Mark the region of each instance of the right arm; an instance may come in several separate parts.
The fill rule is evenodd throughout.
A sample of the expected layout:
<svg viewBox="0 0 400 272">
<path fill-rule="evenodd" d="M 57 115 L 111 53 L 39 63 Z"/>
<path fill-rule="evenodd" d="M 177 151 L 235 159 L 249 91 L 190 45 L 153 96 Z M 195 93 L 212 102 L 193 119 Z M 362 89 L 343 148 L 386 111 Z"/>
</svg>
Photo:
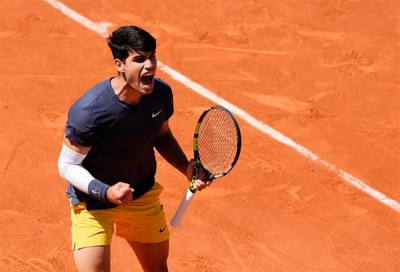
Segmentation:
<svg viewBox="0 0 400 272">
<path fill-rule="evenodd" d="M 104 202 L 111 202 L 120 205 L 125 205 L 131 201 L 132 201 L 132 189 L 129 184 L 120 182 L 112 186 L 106 184 L 96 179 L 83 167 L 82 162 L 89 152 L 91 148 L 72 143 L 66 136 L 63 141 L 62 149 L 58 161 L 58 169 L 61 176 L 79 190 L 95 198 Z"/>
</svg>

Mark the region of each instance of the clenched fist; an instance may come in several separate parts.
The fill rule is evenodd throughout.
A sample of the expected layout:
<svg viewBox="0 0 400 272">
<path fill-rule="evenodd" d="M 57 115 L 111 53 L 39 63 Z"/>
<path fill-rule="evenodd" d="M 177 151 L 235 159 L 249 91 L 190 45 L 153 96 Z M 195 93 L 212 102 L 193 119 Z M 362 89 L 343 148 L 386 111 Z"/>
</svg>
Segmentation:
<svg viewBox="0 0 400 272">
<path fill-rule="evenodd" d="M 132 201 L 132 196 L 133 198 L 132 192 L 135 190 L 129 186 L 131 185 L 126 183 L 120 182 L 118 182 L 118 183 L 110 187 L 107 191 L 107 197 L 109 201 L 113 203 L 121 206 L 125 206 L 130 202 Z"/>
</svg>

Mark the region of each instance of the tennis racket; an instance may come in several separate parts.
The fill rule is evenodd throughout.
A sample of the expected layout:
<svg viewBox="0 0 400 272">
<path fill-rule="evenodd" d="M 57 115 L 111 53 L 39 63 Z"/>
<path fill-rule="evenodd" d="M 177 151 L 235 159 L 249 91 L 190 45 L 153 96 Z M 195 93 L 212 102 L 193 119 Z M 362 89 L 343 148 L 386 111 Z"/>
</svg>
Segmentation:
<svg viewBox="0 0 400 272">
<path fill-rule="evenodd" d="M 234 167 L 239 157 L 241 149 L 241 133 L 237 122 L 231 112 L 222 106 L 217 105 L 209 108 L 202 113 L 195 128 L 193 143 L 194 157 L 196 164 L 194 174 L 190 185 L 177 210 L 170 223 L 172 227 L 177 228 L 179 227 L 196 191 L 194 188 L 195 181 L 198 177 L 199 168 L 208 175 L 206 180 L 210 180 L 220 178 L 228 174 Z"/>
</svg>

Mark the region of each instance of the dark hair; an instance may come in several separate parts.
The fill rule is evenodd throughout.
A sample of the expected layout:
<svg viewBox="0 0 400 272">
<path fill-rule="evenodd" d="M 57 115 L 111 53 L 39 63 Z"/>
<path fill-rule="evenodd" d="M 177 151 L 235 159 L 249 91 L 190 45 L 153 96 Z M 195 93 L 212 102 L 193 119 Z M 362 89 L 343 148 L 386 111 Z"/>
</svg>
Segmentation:
<svg viewBox="0 0 400 272">
<path fill-rule="evenodd" d="M 127 57 L 128 57 L 130 52 L 137 51 L 147 52 L 156 50 L 156 39 L 149 33 L 143 29 L 139 27 L 135 26 L 122 26 L 114 31 L 107 37 L 108 45 L 110 48 L 114 59 L 118 59 L 124 62 Z"/>
</svg>

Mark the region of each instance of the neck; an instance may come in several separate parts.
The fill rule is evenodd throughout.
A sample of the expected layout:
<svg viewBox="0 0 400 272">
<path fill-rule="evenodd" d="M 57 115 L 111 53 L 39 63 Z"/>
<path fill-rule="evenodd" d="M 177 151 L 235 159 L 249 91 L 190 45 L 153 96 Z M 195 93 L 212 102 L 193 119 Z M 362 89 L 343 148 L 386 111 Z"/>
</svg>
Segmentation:
<svg viewBox="0 0 400 272">
<path fill-rule="evenodd" d="M 127 104 L 134 105 L 138 105 L 143 97 L 144 96 L 130 86 L 121 75 L 117 76 L 111 80 L 111 85 L 117 97 L 123 102 Z"/>
</svg>

